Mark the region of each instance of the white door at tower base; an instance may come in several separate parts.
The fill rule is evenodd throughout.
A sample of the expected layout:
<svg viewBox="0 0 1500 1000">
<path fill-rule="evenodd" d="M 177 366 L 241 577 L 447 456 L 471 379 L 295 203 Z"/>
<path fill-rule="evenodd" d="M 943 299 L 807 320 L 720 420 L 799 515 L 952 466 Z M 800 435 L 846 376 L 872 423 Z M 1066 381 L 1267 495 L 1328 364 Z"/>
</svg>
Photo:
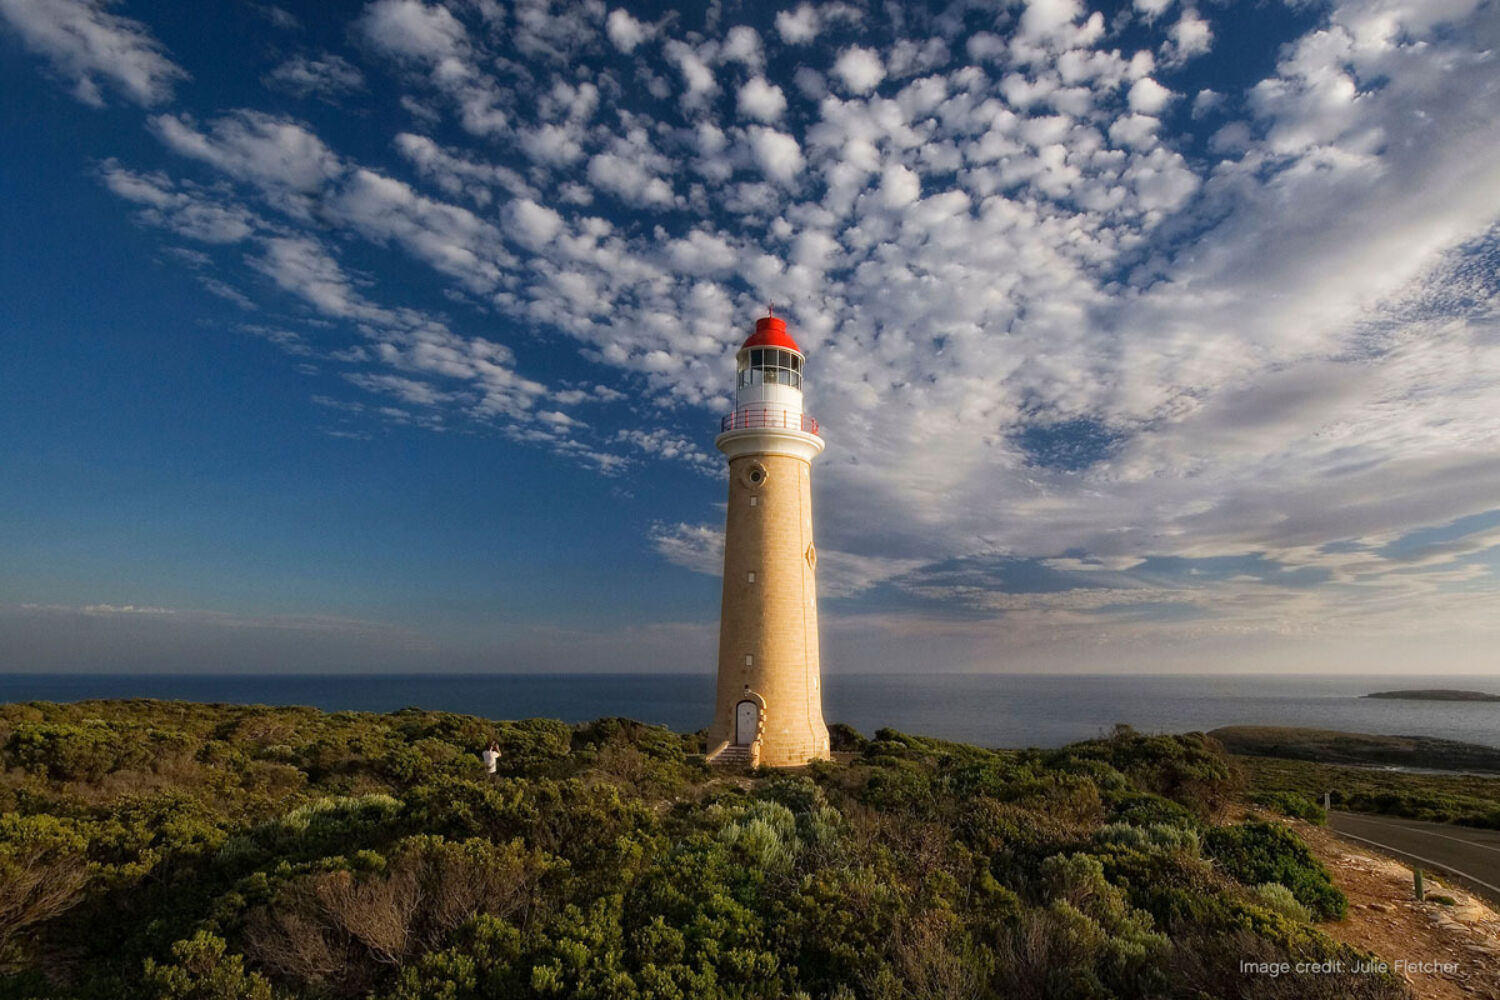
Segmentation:
<svg viewBox="0 0 1500 1000">
<path fill-rule="evenodd" d="M 755 740 L 758 720 L 758 707 L 753 701 L 740 701 L 736 707 L 736 722 L 735 745 L 749 745 Z"/>
</svg>

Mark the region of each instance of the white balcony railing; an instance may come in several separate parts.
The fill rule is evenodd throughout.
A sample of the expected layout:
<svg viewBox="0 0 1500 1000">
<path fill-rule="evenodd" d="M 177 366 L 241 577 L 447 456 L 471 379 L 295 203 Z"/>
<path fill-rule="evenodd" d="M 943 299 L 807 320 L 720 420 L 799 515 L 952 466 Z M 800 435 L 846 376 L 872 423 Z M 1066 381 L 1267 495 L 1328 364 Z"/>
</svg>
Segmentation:
<svg viewBox="0 0 1500 1000">
<path fill-rule="evenodd" d="M 721 419 L 721 432 L 744 429 L 782 428 L 799 430 L 810 434 L 819 435 L 818 421 L 805 414 L 794 414 L 783 408 L 777 407 L 741 408 Z"/>
</svg>

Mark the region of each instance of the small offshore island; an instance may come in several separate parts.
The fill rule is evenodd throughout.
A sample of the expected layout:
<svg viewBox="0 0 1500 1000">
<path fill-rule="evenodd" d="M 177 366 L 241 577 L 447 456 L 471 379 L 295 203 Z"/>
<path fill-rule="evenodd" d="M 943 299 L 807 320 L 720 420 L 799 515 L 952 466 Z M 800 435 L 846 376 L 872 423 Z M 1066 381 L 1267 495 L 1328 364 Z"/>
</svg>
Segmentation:
<svg viewBox="0 0 1500 1000">
<path fill-rule="evenodd" d="M 1361 696 L 1365 698 L 1428 701 L 1485 702 L 1500 702 L 1500 695 L 1472 691 L 1448 689 L 1413 689 L 1371 693 Z"/>
<path fill-rule="evenodd" d="M 882 730 L 869 740 L 845 726 L 830 726 L 834 758 L 792 772 L 708 766 L 706 738 L 612 717 L 574 726 L 546 718 L 507 722 L 413 708 L 386 714 L 139 700 L 0 704 L 0 998 L 66 1000 L 104 997 L 149 1000 L 480 1000 L 544 996 L 630 1000 L 1161 997 L 1288 997 L 1287 981 L 1244 973 L 1242 961 L 1321 963 L 1317 995 L 1388 1000 L 1414 995 L 1395 975 L 1358 973 L 1371 959 L 1319 927 L 1346 914 L 1347 900 L 1293 828 L 1250 811 L 1238 768 L 1206 735 L 1142 736 L 1129 729 L 1055 750 L 994 750 Z M 1279 794 L 1282 811 L 1322 817 L 1307 797 Z M 500 746 L 499 773 L 487 775 L 478 753 L 493 741 Z"/>
</svg>

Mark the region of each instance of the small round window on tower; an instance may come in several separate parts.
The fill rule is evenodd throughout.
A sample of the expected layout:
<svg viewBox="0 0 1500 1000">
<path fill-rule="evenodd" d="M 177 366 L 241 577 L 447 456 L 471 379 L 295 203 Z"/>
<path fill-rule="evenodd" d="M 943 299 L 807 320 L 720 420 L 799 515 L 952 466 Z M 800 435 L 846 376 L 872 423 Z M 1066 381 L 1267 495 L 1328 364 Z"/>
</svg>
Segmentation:
<svg viewBox="0 0 1500 1000">
<path fill-rule="evenodd" d="M 764 485 L 768 475 L 766 468 L 758 462 L 751 462 L 741 473 L 742 482 L 753 489 L 758 489 Z"/>
</svg>

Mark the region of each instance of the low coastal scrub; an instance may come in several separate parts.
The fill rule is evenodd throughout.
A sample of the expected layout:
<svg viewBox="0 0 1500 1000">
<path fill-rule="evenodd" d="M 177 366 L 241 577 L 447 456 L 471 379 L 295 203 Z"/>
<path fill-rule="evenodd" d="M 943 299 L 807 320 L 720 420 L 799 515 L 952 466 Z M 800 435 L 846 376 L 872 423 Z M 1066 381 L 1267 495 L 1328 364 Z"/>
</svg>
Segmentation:
<svg viewBox="0 0 1500 1000">
<path fill-rule="evenodd" d="M 1254 803 L 1285 816 L 1304 820 L 1315 825 L 1325 825 L 1327 821 L 1327 814 L 1325 810 L 1306 795 L 1297 792 L 1278 790 L 1262 790 L 1254 793 L 1251 799 Z"/>
<path fill-rule="evenodd" d="M 1345 902 L 1293 832 L 1277 823 L 1225 824 L 1243 802 L 1237 775 L 1215 742 L 1199 734 L 1143 737 L 1129 731 L 1054 751 L 993 751 L 881 729 L 871 739 L 840 726 L 841 758 L 797 773 L 724 772 L 703 763 L 701 739 L 617 718 L 571 727 L 548 719 L 505 723 L 415 709 L 384 715 L 275 708 L 125 701 L 0 706 L 0 997 L 9 1000 L 466 1000 L 543 997 L 621 1000 L 1007 998 L 1409 997 L 1392 977 L 1334 973 L 1293 981 L 1243 973 L 1242 963 L 1359 961 L 1317 926 L 1342 914 Z M 476 753 L 493 738 L 502 747 L 501 775 L 486 776 Z"/>
<path fill-rule="evenodd" d="M 1296 727 L 1252 726 L 1229 726 L 1214 730 L 1209 735 L 1216 739 L 1232 754 L 1355 766 L 1474 772 L 1500 775 L 1500 748 L 1425 736 L 1380 735 Z"/>
<path fill-rule="evenodd" d="M 1205 839 L 1205 851 L 1239 881 L 1262 888 L 1269 883 L 1277 884 L 1289 891 L 1297 902 L 1322 919 L 1342 919 L 1347 913 L 1347 900 L 1332 883 L 1328 873 L 1293 831 L 1279 824 L 1262 822 L 1218 827 L 1207 832 Z"/>
<path fill-rule="evenodd" d="M 1301 799 L 1309 804 L 1329 793 L 1332 806 L 1337 809 L 1500 830 L 1500 778 L 1454 774 L 1413 773 L 1252 756 L 1234 758 L 1246 776 L 1254 800 L 1284 813 L 1314 819 L 1287 806 Z"/>
</svg>

